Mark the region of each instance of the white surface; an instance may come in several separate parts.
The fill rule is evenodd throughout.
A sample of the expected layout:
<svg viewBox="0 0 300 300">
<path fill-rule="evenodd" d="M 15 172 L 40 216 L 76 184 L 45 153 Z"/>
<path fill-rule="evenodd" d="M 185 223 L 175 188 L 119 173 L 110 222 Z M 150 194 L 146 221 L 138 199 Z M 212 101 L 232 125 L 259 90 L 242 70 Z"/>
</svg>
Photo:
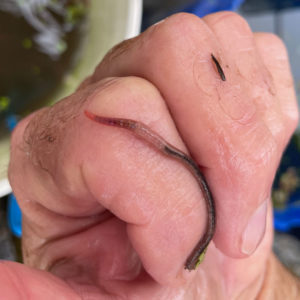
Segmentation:
<svg viewBox="0 0 300 300">
<path fill-rule="evenodd" d="M 8 179 L 4 179 L 0 181 L 0 197 L 2 197 L 10 193 L 11 193 L 12 190 L 8 181 Z"/>
<path fill-rule="evenodd" d="M 129 1 L 128 10 L 128 22 L 127 29 L 125 35 L 125 39 L 131 38 L 136 36 L 140 33 L 142 17 L 142 7 L 143 1 L 141 0 L 131 0 Z"/>
</svg>

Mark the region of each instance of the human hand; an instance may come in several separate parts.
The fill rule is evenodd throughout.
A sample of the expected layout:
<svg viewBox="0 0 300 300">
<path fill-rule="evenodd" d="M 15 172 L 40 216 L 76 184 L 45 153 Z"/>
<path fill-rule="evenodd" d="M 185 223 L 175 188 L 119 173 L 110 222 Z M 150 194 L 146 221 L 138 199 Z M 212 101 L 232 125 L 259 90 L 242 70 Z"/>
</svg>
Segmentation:
<svg viewBox="0 0 300 300">
<path fill-rule="evenodd" d="M 267 289 L 282 292 L 274 283 L 279 279 L 297 288 L 297 281 L 281 267 L 271 253 L 272 228 L 270 194 L 273 178 L 284 148 L 297 124 L 298 112 L 286 51 L 280 40 L 270 34 L 253 34 L 243 19 L 236 14 L 225 12 L 210 15 L 202 19 L 186 14 L 175 15 L 152 27 L 135 39 L 124 42 L 110 51 L 91 77 L 87 79 L 75 93 L 52 107 L 40 110 L 22 121 L 13 134 L 9 172 L 10 181 L 23 212 L 23 253 L 26 266 L 5 262 L 0 263 L 0 280 L 5 288 L 0 292 L 8 299 L 18 299 L 25 295 L 31 299 L 183 299 L 274 299 L 274 294 L 266 294 Z M 204 261 L 196 271 L 189 272 L 184 269 L 185 260 L 205 230 L 207 216 L 202 194 L 193 176 L 178 162 L 167 158 L 145 143 L 124 130 L 94 123 L 83 115 L 84 109 L 105 116 L 126 118 L 142 121 L 172 144 L 186 153 L 190 153 L 202 168 L 215 199 L 217 216 L 216 233 Z M 218 58 L 227 80 L 222 81 L 211 59 L 211 54 Z"/>
</svg>

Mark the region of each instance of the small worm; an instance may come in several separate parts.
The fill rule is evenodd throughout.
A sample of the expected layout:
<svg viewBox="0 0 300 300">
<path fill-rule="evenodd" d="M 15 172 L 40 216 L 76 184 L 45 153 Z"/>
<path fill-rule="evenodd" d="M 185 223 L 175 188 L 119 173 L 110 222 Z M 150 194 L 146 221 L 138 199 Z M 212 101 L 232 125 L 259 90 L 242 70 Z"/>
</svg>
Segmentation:
<svg viewBox="0 0 300 300">
<path fill-rule="evenodd" d="M 170 144 L 147 126 L 140 122 L 128 119 L 105 117 L 96 115 L 88 111 L 84 111 L 85 115 L 90 119 L 94 121 L 105 125 L 114 126 L 126 129 L 132 132 L 136 136 L 147 142 L 160 152 L 167 156 L 177 160 L 183 164 L 194 176 L 198 183 L 206 203 L 207 213 L 207 220 L 206 231 L 191 253 L 188 257 L 185 263 L 185 269 L 194 270 L 203 261 L 206 250 L 213 237 L 215 231 L 216 221 L 214 200 L 204 176 L 200 170 L 196 162 L 190 157 L 180 150 Z"/>
<path fill-rule="evenodd" d="M 222 70 L 221 66 L 218 61 L 212 53 L 211 56 L 211 57 L 216 66 L 216 67 L 221 79 L 223 80 L 221 81 L 226 81 L 226 79 L 223 69 Z"/>
</svg>

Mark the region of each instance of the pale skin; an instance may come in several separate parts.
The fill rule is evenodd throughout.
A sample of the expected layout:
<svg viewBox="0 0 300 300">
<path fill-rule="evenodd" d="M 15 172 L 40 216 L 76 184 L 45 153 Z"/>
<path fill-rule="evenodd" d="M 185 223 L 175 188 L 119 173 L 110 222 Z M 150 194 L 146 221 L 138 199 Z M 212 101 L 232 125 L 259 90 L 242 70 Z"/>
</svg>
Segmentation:
<svg viewBox="0 0 300 300">
<path fill-rule="evenodd" d="M 20 123 L 14 132 L 12 139 L 9 179 L 23 212 L 23 245 L 24 265 L 0 261 L 1 298 L 12 299 L 224 299 L 298 299 L 300 294 L 299 280 L 288 272 L 272 254 L 271 247 L 273 235 L 270 196 L 271 186 L 283 151 L 298 123 L 298 111 L 285 47 L 276 36 L 263 33 L 252 33 L 245 21 L 236 14 L 224 12 L 210 15 L 202 19 L 186 14 L 175 15 L 152 27 L 135 39 L 121 44 L 108 53 L 93 75 L 86 80 L 74 94 L 50 108 L 43 109 L 31 115 Z M 205 259 L 195 272 L 184 270 L 184 262 L 205 230 L 207 214 L 201 191 L 191 173 L 180 162 L 168 158 L 124 130 L 94 123 L 83 114 L 85 110 L 103 116 L 136 120 L 145 124 L 177 148 L 190 155 L 201 166 L 215 200 L 217 217 L 216 232 Z M 226 81 L 222 81 L 211 59 L 212 52 L 224 70 Z"/>
</svg>

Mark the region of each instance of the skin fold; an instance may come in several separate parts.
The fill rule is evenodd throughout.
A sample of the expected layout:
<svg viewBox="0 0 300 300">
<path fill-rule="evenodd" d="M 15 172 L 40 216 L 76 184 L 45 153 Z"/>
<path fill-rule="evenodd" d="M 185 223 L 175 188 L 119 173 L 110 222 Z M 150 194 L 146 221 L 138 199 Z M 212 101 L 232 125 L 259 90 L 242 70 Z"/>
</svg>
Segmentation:
<svg viewBox="0 0 300 300">
<path fill-rule="evenodd" d="M 206 214 L 207 223 L 205 231 L 187 259 L 184 268 L 190 271 L 195 270 L 203 260 L 208 246 L 214 235 L 216 222 L 214 201 L 209 188 L 204 177 L 199 167 L 195 161 L 184 153 L 170 144 L 160 136 L 144 124 L 133 120 L 97 116 L 88 111 L 84 111 L 86 116 L 93 121 L 103 125 L 113 126 L 128 130 L 138 138 L 142 140 L 146 143 L 169 158 L 175 159 L 186 167 L 191 173 L 197 181 L 203 197 L 206 206 L 207 216 Z"/>
<path fill-rule="evenodd" d="M 205 300 L 234 299 L 296 299 L 300 292 L 299 281 L 278 262 L 271 250 L 273 233 L 270 195 L 273 179 L 283 151 L 297 125 L 298 111 L 286 50 L 280 39 L 274 35 L 263 33 L 253 34 L 245 21 L 235 13 L 221 12 L 200 19 L 190 14 L 177 14 L 150 28 L 136 38 L 124 42 L 112 49 L 97 67 L 92 75 L 83 82 L 76 92 L 53 106 L 39 110 L 20 122 L 12 136 L 9 179 L 23 213 L 23 236 L 22 241 L 24 264 L 0 261 L 1 298 L 8 299 L 197 299 Z M 190 272 L 184 269 L 185 260 L 205 231 L 207 218 L 204 199 L 192 174 L 180 163 L 163 155 L 124 130 L 91 122 L 84 114 L 85 109 L 97 115 L 136 120 L 143 123 L 181 151 L 190 155 L 201 168 L 215 199 L 217 219 L 216 233 L 204 260 L 197 270 Z M 211 58 L 213 52 L 226 76 L 226 81 L 222 80 Z"/>
</svg>

